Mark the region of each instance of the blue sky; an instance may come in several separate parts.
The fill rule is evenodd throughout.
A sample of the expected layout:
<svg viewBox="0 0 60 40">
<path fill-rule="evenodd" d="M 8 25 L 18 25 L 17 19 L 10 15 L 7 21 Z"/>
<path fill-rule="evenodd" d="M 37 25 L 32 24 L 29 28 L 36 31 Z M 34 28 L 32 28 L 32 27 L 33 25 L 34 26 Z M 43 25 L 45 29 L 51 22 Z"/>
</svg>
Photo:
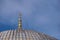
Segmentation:
<svg viewBox="0 0 60 40">
<path fill-rule="evenodd" d="M 0 31 L 2 31 L 12 29 L 16 29 L 18 25 L 18 14 L 21 13 L 22 13 L 22 17 L 23 23 L 22 21 L 23 25 L 23 29 L 37 31 L 38 32 L 42 32 L 46 34 L 50 35 L 58 39 L 60 39 L 60 0 L 0 0 Z"/>
</svg>

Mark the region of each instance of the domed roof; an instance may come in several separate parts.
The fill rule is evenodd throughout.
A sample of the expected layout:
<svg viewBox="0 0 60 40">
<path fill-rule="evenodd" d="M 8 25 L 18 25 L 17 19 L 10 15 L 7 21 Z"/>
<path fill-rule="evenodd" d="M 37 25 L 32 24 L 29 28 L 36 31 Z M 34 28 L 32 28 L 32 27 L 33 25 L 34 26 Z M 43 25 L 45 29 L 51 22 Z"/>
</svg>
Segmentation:
<svg viewBox="0 0 60 40">
<path fill-rule="evenodd" d="M 42 33 L 34 32 L 35 31 L 23 30 L 22 28 L 22 24 L 21 13 L 18 20 L 18 29 L 16 30 L 11 30 L 0 32 L 0 40 L 57 40 L 57 39 L 49 36 Z"/>
<path fill-rule="evenodd" d="M 53 38 L 42 33 L 38 33 L 33 31 L 23 30 L 17 31 L 19 30 L 7 30 L 9 31 L 4 31 L 0 33 L 0 40 L 58 40 L 54 38 Z"/>
</svg>

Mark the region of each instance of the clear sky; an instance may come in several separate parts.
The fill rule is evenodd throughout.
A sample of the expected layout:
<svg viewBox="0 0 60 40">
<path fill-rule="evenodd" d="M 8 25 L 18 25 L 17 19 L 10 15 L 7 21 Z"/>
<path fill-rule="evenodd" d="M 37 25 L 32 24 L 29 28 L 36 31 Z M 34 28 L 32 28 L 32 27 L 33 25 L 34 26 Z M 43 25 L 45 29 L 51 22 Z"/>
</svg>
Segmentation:
<svg viewBox="0 0 60 40">
<path fill-rule="evenodd" d="M 38 32 L 42 32 L 46 34 L 50 35 L 58 39 L 60 39 L 60 0 L 0 0 L 0 31 L 8 30 L 13 29 L 17 29 L 18 25 L 18 14 L 21 13 L 22 13 L 22 17 L 23 23 L 22 21 L 23 25 L 23 29 L 37 31 Z"/>
</svg>

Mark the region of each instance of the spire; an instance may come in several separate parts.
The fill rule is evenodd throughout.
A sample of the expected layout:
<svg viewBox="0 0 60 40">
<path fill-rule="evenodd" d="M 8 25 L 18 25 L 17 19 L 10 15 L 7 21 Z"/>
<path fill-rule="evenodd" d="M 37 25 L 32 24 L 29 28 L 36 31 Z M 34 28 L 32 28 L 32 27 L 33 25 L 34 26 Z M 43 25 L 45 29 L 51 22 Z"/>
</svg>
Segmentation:
<svg viewBox="0 0 60 40">
<path fill-rule="evenodd" d="M 22 29 L 22 14 L 20 12 L 18 19 L 18 28 L 19 30 Z"/>
</svg>

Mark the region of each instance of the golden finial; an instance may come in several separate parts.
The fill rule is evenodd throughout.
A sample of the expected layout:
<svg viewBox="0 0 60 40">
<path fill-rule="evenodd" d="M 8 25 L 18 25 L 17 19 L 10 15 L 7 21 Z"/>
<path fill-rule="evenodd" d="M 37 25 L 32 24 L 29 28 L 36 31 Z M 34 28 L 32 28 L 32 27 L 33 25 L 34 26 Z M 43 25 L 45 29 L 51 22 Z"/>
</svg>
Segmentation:
<svg viewBox="0 0 60 40">
<path fill-rule="evenodd" d="M 22 29 L 22 14 L 20 12 L 18 19 L 18 29 Z"/>
</svg>

